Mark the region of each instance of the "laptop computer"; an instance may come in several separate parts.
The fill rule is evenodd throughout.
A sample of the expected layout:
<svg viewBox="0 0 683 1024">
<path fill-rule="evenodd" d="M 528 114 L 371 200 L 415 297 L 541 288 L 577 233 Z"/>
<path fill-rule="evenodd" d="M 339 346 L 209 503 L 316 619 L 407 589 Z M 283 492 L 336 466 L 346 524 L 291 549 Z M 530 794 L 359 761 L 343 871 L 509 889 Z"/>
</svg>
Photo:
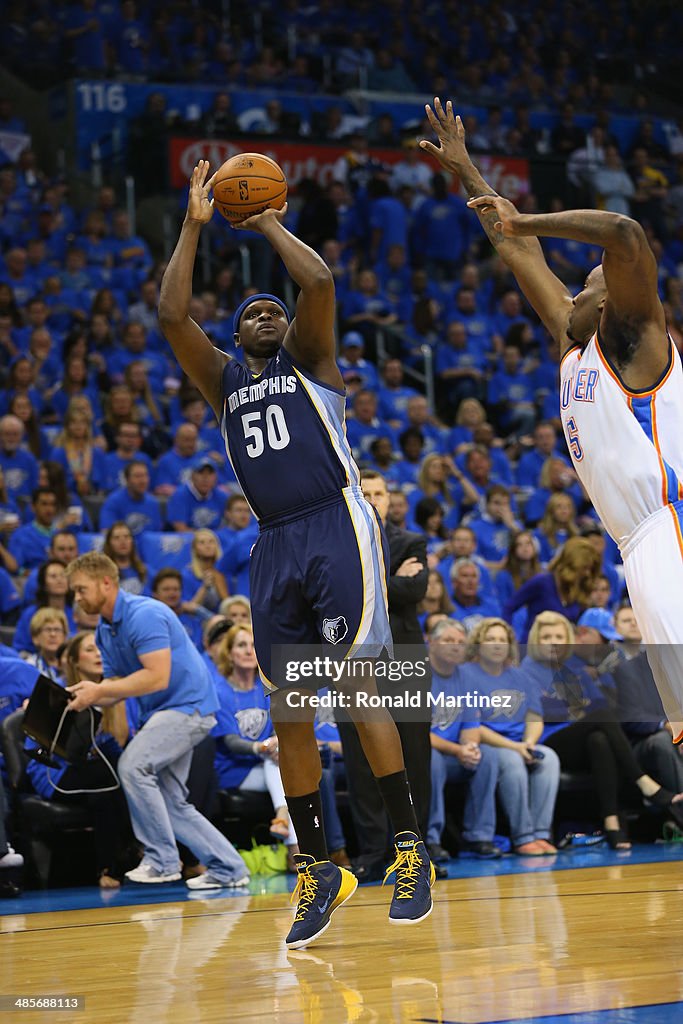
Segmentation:
<svg viewBox="0 0 683 1024">
<path fill-rule="evenodd" d="M 24 714 L 23 732 L 40 744 L 40 750 L 28 753 L 47 764 L 52 751 L 68 762 L 73 763 L 86 758 L 92 746 L 92 737 L 96 732 L 102 716 L 99 710 L 91 708 L 76 712 L 64 712 L 69 703 L 69 695 L 65 688 L 46 675 L 39 674 Z"/>
</svg>

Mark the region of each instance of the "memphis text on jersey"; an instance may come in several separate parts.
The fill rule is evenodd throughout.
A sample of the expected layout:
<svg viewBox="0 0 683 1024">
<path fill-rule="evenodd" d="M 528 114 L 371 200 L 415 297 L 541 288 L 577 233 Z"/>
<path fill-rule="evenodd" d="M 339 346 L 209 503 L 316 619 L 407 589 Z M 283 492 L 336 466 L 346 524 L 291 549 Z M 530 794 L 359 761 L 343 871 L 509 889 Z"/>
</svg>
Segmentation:
<svg viewBox="0 0 683 1024">
<path fill-rule="evenodd" d="M 262 401 L 268 395 L 295 393 L 297 386 L 297 379 L 295 375 L 281 375 L 271 377 L 240 388 L 231 393 L 226 399 L 227 409 L 231 413 L 241 406 L 251 403 Z"/>
</svg>

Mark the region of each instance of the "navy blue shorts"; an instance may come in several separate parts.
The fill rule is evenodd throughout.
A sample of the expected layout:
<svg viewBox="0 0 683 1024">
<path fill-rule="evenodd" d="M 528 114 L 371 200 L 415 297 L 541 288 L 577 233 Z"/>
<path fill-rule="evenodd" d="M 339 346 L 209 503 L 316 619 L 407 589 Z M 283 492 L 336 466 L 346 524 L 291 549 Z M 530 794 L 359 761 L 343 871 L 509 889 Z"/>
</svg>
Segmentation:
<svg viewBox="0 0 683 1024">
<path fill-rule="evenodd" d="M 256 653 L 262 681 L 267 689 L 274 690 L 288 685 L 284 680 L 271 678 L 272 647 L 284 645 L 338 645 L 350 656 L 379 656 L 384 649 L 393 651 L 387 605 L 388 545 L 375 511 L 357 487 L 347 487 L 332 503 L 285 522 L 263 526 L 251 554 L 250 571 L 250 596 Z"/>
</svg>

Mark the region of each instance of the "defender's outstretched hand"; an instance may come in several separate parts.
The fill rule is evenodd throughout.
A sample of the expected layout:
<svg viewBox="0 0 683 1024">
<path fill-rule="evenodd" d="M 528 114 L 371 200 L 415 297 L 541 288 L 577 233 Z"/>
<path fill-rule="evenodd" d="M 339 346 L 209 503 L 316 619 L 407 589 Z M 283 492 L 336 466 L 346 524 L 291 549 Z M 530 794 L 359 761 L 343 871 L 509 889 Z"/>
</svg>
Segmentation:
<svg viewBox="0 0 683 1024">
<path fill-rule="evenodd" d="M 506 237 L 520 237 L 532 233 L 524 230 L 525 217 L 519 213 L 513 203 L 503 197 L 491 194 L 473 198 L 468 201 L 468 207 L 482 212 L 488 209 L 494 209 L 499 218 L 494 225 L 494 229 Z"/>
<path fill-rule="evenodd" d="M 201 224 L 207 223 L 213 217 L 214 205 L 213 199 L 209 199 L 209 194 L 214 183 L 215 175 L 206 181 L 209 168 L 209 162 L 205 160 L 200 160 L 193 170 L 190 182 L 187 215 L 188 220 Z"/>
<path fill-rule="evenodd" d="M 444 168 L 450 171 L 457 171 L 458 166 L 470 159 L 465 142 L 465 130 L 460 116 L 454 116 L 452 101 L 447 101 L 445 111 L 439 98 L 435 97 L 433 110 L 427 103 L 425 110 L 429 121 L 439 141 L 439 148 L 427 140 L 422 140 L 418 143 L 422 149 L 435 157 Z"/>
<path fill-rule="evenodd" d="M 281 210 L 269 208 L 257 214 L 252 215 L 239 222 L 231 224 L 234 229 L 241 230 L 249 230 L 263 233 L 263 227 L 270 219 L 274 218 L 282 224 L 287 213 L 288 205 L 286 202 L 284 206 Z"/>
</svg>

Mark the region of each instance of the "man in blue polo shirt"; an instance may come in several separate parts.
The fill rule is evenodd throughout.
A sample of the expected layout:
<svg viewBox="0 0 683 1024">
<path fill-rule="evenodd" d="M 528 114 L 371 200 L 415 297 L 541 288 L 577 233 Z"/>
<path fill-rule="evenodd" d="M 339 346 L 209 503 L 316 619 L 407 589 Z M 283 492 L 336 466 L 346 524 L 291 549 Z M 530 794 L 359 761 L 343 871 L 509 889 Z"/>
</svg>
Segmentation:
<svg viewBox="0 0 683 1024">
<path fill-rule="evenodd" d="M 118 764 L 119 776 L 129 807 L 134 833 L 145 850 L 140 865 L 125 875 L 129 880 L 141 883 L 163 883 L 181 879 L 176 840 L 186 844 L 208 868 L 205 874 L 186 880 L 191 889 L 214 889 L 247 885 L 250 876 L 243 860 L 224 836 L 187 801 L 187 781 L 193 750 L 216 725 L 217 696 L 206 666 L 173 612 L 159 601 L 120 591 L 117 566 L 105 554 L 90 552 L 72 561 L 67 570 L 75 601 L 86 613 L 101 615 L 95 638 L 103 659 L 104 681 L 99 684 L 85 679 L 71 688 L 73 711 L 96 704 L 105 706 L 135 696 L 140 708 L 140 730 L 128 744 Z"/>
</svg>

